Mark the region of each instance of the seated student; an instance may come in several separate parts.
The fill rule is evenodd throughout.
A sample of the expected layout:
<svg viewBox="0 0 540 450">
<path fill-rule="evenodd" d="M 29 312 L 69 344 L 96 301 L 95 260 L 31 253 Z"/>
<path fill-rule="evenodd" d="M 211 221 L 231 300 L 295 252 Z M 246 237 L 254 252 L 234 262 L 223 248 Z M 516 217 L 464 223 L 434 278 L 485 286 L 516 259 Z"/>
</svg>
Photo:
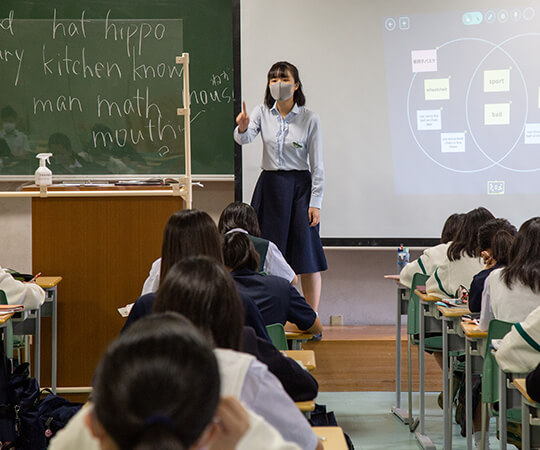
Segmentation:
<svg viewBox="0 0 540 450">
<path fill-rule="evenodd" d="M 0 291 L 4 292 L 6 296 L 8 304 L 13 305 L 23 305 L 25 310 L 26 309 L 30 310 L 39 308 L 45 301 L 45 293 L 43 289 L 36 284 L 31 282 L 27 283 L 16 280 L 9 272 L 0 267 Z"/>
<path fill-rule="evenodd" d="M 506 267 L 493 271 L 486 280 L 484 287 L 479 328 L 486 331 L 492 318 L 510 322 L 522 322 L 536 308 L 540 305 L 540 217 L 535 217 L 523 223 L 510 249 L 509 259 Z"/>
<path fill-rule="evenodd" d="M 236 231 L 247 233 L 255 248 L 260 257 L 260 261 L 258 271 L 271 275 L 278 276 L 284 278 L 292 284 L 296 284 L 298 280 L 297 276 L 289 265 L 276 245 L 270 241 L 262 238 L 257 215 L 255 211 L 251 205 L 241 202 L 233 202 L 224 209 L 220 217 L 218 225 L 219 231 L 224 235 L 231 232 Z"/>
<path fill-rule="evenodd" d="M 400 274 L 400 283 L 405 286 L 411 288 L 412 279 L 415 273 L 422 273 L 431 276 L 439 265 L 446 259 L 446 254 L 451 242 L 456 234 L 463 221 L 465 214 L 455 213 L 448 217 L 443 227 L 440 244 L 433 247 L 427 248 L 419 258 L 407 264 L 402 270 Z"/>
<path fill-rule="evenodd" d="M 448 249 L 444 260 L 430 277 L 426 283 L 426 290 L 428 294 L 441 298 L 448 298 L 457 297 L 458 289 L 462 286 L 468 290 L 474 275 L 481 271 L 484 267 L 477 248 L 477 238 L 479 228 L 494 217 L 486 208 L 480 207 L 466 213 L 463 222 Z"/>
<path fill-rule="evenodd" d="M 248 354 L 238 352 L 241 348 L 243 321 L 242 307 L 232 279 L 225 267 L 213 260 L 206 257 L 193 257 L 181 261 L 171 268 L 160 286 L 154 308 L 155 313 L 173 311 L 184 315 L 210 340 L 215 344 L 221 372 L 224 379 L 234 379 L 234 391 L 229 393 L 242 401 L 249 409 L 263 417 L 280 432 L 284 439 L 298 444 L 303 449 L 309 450 L 322 447 L 302 414 L 284 390 L 278 379 L 270 373 L 267 367 Z"/>
<path fill-rule="evenodd" d="M 51 170 L 56 174 L 75 174 L 84 173 L 83 166 L 84 159 L 78 157 L 72 149 L 72 145 L 70 139 L 66 134 L 57 132 L 50 135 L 48 142 L 48 151 L 54 155 L 51 159 Z"/>
<path fill-rule="evenodd" d="M 469 296 L 468 307 L 471 312 L 480 312 L 482 300 L 482 296 L 485 280 L 493 270 L 506 266 L 508 262 L 509 251 L 517 231 L 517 230 L 507 219 L 494 219 L 489 221 L 480 228 L 478 234 L 478 246 L 485 265 L 485 269 L 476 274 L 473 278 L 469 292 Z"/>
<path fill-rule="evenodd" d="M 152 265 L 152 271 L 158 266 L 160 271 L 159 276 L 153 278 L 153 283 L 157 284 L 150 293 L 143 295 L 135 302 L 123 328 L 124 330 L 141 317 L 151 313 L 159 281 L 164 278 L 170 267 L 183 258 L 198 255 L 207 255 L 221 262 L 223 261 L 222 252 L 222 239 L 212 218 L 205 212 L 193 209 L 179 211 L 172 215 L 165 227 L 162 246 L 162 257 Z M 262 317 L 255 304 L 248 298 L 243 297 L 246 323 L 253 328 L 259 337 L 270 341 Z"/>
<path fill-rule="evenodd" d="M 526 379 L 526 386 L 527 392 L 533 401 L 540 402 L 540 363 L 536 368 L 536 369 L 529 373 Z"/>
<path fill-rule="evenodd" d="M 2 122 L 2 128 L 0 131 L 0 137 L 6 141 L 13 155 L 18 158 L 32 156 L 27 137 L 24 133 L 16 129 L 16 127 L 18 116 L 16 111 L 10 106 L 5 106 L 0 113 L 0 118 Z"/>
<path fill-rule="evenodd" d="M 234 279 L 240 296 L 250 298 L 258 307 L 267 326 L 278 322 L 284 325 L 287 321 L 296 325 L 300 330 L 315 334 L 322 333 L 322 325 L 316 313 L 295 288 L 282 278 L 269 275 L 263 275 L 256 271 L 259 264 L 258 255 L 251 241 L 244 233 L 235 232 L 225 235 L 223 249 L 225 265 L 229 268 Z"/>
<path fill-rule="evenodd" d="M 216 357 L 207 341 L 186 318 L 174 313 L 167 313 L 144 318 L 109 346 L 96 371 L 93 381 L 93 404 L 88 404 L 51 440 L 50 450 L 147 449 L 196 449 L 223 450 L 259 448 L 281 450 L 290 450 L 299 448 L 284 442 L 279 433 L 258 416 L 248 411 L 233 397 L 228 395 L 232 380 L 222 378 Z"/>
</svg>

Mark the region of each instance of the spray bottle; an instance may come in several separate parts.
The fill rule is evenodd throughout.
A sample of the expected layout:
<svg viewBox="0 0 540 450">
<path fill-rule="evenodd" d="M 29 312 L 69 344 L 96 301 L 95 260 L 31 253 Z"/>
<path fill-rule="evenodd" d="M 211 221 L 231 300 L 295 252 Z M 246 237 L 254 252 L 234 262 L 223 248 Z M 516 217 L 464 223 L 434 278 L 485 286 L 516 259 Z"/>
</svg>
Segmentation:
<svg viewBox="0 0 540 450">
<path fill-rule="evenodd" d="M 409 263 L 409 247 L 404 247 L 402 243 L 398 249 L 397 258 L 397 269 L 398 275 L 405 266 L 405 265 Z"/>
<path fill-rule="evenodd" d="M 36 155 L 36 158 L 40 159 L 40 167 L 36 170 L 35 175 L 35 184 L 39 186 L 47 186 L 52 185 L 52 171 L 48 168 L 46 164 L 50 162 L 49 158 L 54 155 L 51 153 L 41 153 Z"/>
</svg>

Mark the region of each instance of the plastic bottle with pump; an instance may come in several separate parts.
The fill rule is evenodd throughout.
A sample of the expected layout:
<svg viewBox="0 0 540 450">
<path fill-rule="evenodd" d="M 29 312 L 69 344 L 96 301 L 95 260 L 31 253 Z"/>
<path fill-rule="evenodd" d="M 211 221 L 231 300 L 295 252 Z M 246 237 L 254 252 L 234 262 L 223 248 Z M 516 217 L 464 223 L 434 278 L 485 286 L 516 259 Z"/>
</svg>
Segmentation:
<svg viewBox="0 0 540 450">
<path fill-rule="evenodd" d="M 397 273 L 399 274 L 404 267 L 409 263 L 409 258 L 410 256 L 408 247 L 404 247 L 402 243 L 398 249 L 397 258 Z"/>
<path fill-rule="evenodd" d="M 36 170 L 35 175 L 35 184 L 39 186 L 47 186 L 52 185 L 52 171 L 47 167 L 47 163 L 50 164 L 49 158 L 54 155 L 51 153 L 41 153 L 36 155 L 36 158 L 40 159 L 40 167 Z"/>
</svg>

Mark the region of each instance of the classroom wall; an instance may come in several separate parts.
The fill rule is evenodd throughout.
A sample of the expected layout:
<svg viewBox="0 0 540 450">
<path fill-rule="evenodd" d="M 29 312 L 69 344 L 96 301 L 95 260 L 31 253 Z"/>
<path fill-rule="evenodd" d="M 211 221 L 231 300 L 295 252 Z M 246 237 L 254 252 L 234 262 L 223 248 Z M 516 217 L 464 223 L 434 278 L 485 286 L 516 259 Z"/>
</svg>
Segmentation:
<svg viewBox="0 0 540 450">
<path fill-rule="evenodd" d="M 395 304 L 396 292 L 394 283 L 383 279 L 383 275 L 396 272 L 396 250 L 338 250 L 326 249 L 326 255 L 328 260 L 329 270 L 323 274 L 323 289 L 319 314 L 324 324 L 329 322 L 330 315 L 344 315 L 344 325 L 387 324 L 395 324 Z M 12 267 L 25 272 L 31 272 L 31 199 L 0 199 L 0 266 Z M 194 207 L 205 210 L 217 221 L 222 210 L 229 202 L 233 201 L 233 182 L 206 182 L 204 188 L 194 188 Z M 413 252 L 410 257 L 415 258 L 417 253 Z"/>
</svg>

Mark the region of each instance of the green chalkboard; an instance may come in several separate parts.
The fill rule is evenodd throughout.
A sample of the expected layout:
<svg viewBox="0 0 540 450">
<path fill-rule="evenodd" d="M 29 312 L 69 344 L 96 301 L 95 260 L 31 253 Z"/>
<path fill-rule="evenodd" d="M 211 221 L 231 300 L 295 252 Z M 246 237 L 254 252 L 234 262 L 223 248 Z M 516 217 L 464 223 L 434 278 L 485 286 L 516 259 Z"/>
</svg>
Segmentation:
<svg viewBox="0 0 540 450">
<path fill-rule="evenodd" d="M 0 176 L 32 175 L 38 164 L 35 153 L 53 152 L 52 167 L 54 175 L 171 175 L 184 173 L 184 119 L 176 115 L 176 108 L 182 106 L 182 66 L 175 63 L 175 57 L 187 51 L 190 55 L 192 159 L 193 174 L 234 174 L 234 143 L 232 139 L 233 105 L 233 3 L 225 0 L 31 0 L 3 0 L 0 7 Z M 8 129 L 15 121 L 15 131 Z"/>
</svg>

